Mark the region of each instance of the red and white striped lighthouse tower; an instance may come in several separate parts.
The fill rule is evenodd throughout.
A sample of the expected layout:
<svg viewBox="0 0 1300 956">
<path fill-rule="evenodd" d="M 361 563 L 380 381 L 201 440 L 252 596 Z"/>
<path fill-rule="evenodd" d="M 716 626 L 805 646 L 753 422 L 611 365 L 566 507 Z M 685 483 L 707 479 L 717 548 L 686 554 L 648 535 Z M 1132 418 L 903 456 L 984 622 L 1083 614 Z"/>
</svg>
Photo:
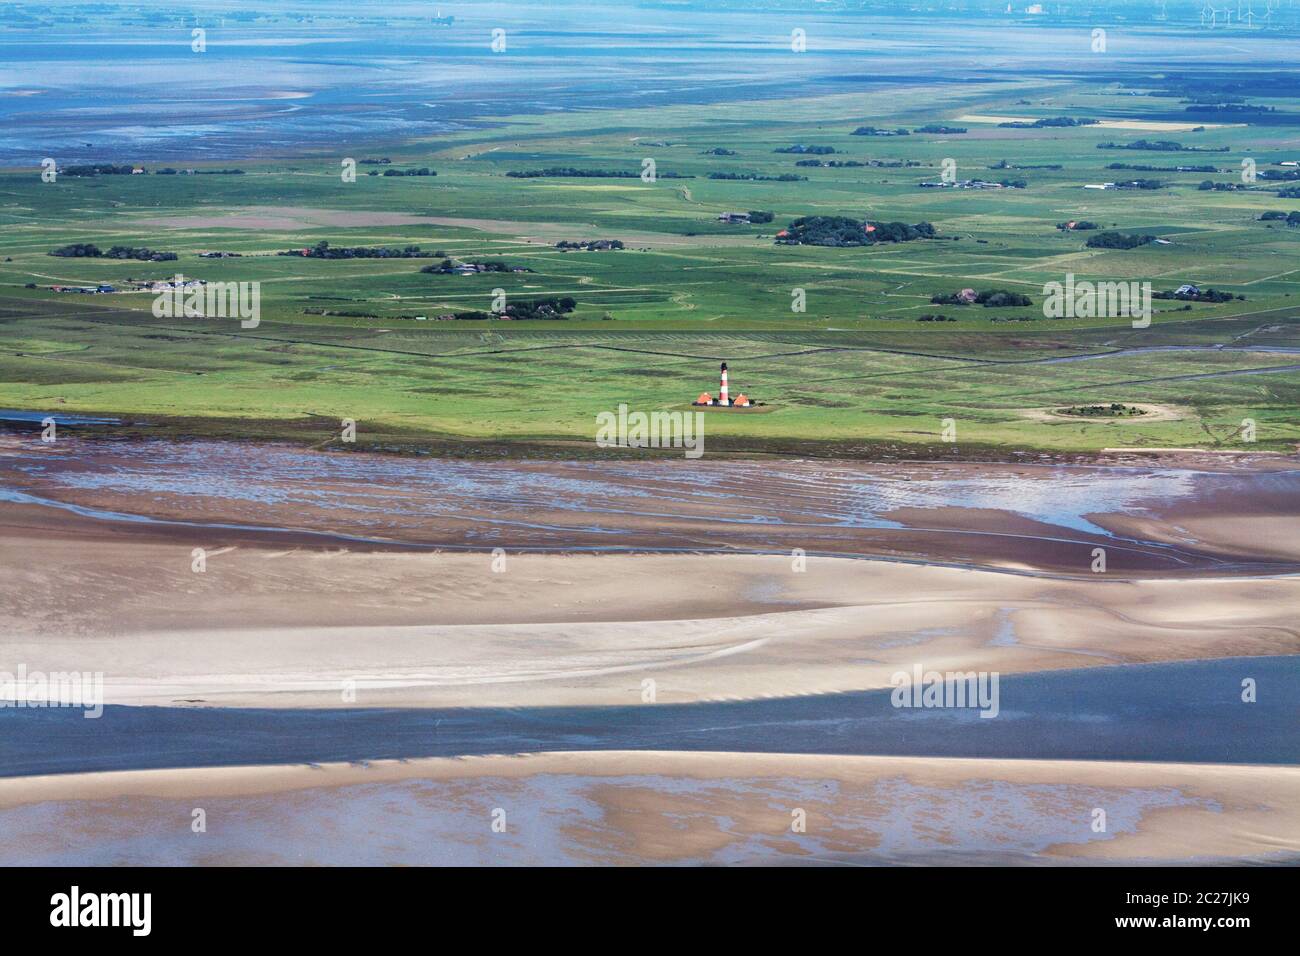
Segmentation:
<svg viewBox="0 0 1300 956">
<path fill-rule="evenodd" d="M 733 398 L 729 394 L 728 371 L 727 362 L 722 362 L 720 369 L 720 389 L 716 401 L 708 391 L 702 393 L 691 405 L 696 406 L 703 406 L 737 408 L 749 408 L 755 405 L 745 394 L 739 393 Z"/>
</svg>

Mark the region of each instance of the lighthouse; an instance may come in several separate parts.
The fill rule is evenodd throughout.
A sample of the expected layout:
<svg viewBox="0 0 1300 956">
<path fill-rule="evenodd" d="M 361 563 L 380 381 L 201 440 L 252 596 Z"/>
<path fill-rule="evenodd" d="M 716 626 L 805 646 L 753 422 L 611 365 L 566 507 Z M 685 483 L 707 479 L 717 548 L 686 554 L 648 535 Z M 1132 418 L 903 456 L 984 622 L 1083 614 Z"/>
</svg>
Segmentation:
<svg viewBox="0 0 1300 956">
<path fill-rule="evenodd" d="M 720 369 L 720 389 L 717 399 L 714 399 L 710 393 L 704 391 L 692 404 L 696 406 L 703 406 L 737 408 L 751 408 L 755 403 L 742 393 L 732 399 L 729 394 L 728 367 L 726 362 L 722 362 Z"/>
</svg>

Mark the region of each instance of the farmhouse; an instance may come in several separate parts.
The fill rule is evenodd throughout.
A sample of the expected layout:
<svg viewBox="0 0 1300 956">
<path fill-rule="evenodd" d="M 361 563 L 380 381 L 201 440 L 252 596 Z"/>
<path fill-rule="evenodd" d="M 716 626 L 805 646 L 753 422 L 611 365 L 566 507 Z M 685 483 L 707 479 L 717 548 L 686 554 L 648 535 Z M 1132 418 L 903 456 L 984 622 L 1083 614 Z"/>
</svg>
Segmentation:
<svg viewBox="0 0 1300 956">
<path fill-rule="evenodd" d="M 923 188 L 985 189 L 998 189 L 1007 188 L 1004 183 L 975 179 L 956 181 L 923 182 L 918 184 Z"/>
</svg>

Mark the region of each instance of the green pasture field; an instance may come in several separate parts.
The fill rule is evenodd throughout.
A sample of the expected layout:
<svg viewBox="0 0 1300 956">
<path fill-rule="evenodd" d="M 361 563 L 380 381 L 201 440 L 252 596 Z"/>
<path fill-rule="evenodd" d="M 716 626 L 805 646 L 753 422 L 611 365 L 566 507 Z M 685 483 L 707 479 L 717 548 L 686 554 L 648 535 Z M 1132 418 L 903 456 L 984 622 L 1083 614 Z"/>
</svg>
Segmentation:
<svg viewBox="0 0 1300 956">
<path fill-rule="evenodd" d="M 1088 452 L 1115 446 L 1292 449 L 1300 436 L 1300 358 L 1282 350 L 1300 347 L 1300 229 L 1258 220 L 1263 211 L 1300 209 L 1263 180 L 1247 191 L 1203 192 L 1200 181 L 1239 182 L 1243 158 L 1265 169 L 1300 156 L 1300 127 L 1227 125 L 1171 132 L 1177 101 L 1101 85 L 1011 80 L 941 100 L 924 88 L 900 89 L 883 116 L 854 96 L 522 117 L 414 144 L 272 161 L 215 163 L 247 170 L 244 176 L 105 176 L 41 182 L 38 169 L 0 171 L 0 407 L 119 414 L 161 430 L 327 440 L 341 418 L 355 419 L 362 442 L 549 445 L 572 450 L 593 442 L 595 415 L 624 403 L 634 410 L 683 410 L 700 391 L 715 391 L 718 362 L 731 363 L 733 387 L 766 404 L 756 410 L 707 412 L 708 439 L 718 448 L 822 454 L 924 453 L 938 445 L 942 419 L 956 420 L 959 448 L 973 453 Z M 1157 300 L 1151 328 L 1133 329 L 1129 318 L 1043 318 L 1043 286 L 1069 274 L 1091 281 L 1150 281 L 1157 292 L 1190 282 L 1246 297 L 1217 305 Z M 210 281 L 261 283 L 261 324 L 243 330 L 235 319 L 155 319 L 150 292 L 78 295 L 47 288 L 167 278 L 177 272 Z M 934 223 L 942 239 L 842 249 L 775 245 L 772 236 L 793 218 L 810 214 Z M 533 271 L 468 276 L 421 274 L 429 259 L 322 260 L 273 254 L 327 240 L 332 246 L 418 246 L 464 260 L 498 259 Z M 449 311 L 489 310 L 498 288 L 511 300 L 571 295 L 578 305 L 567 319 L 550 321 L 437 321 Z M 1128 251 L 1086 249 L 1087 233 L 1062 233 L 1054 224 L 1074 218 L 1169 240 Z M 176 251 L 178 262 L 53 258 L 48 251 L 75 241 Z M 1112 402 L 1161 405 L 1162 414 L 1125 420 L 1058 421 L 1043 409 Z M 1007 309 L 930 305 L 930 296 L 966 287 L 1024 292 L 1034 305 Z M 508 178 L 505 172 L 559 166 L 639 171 L 644 158 L 654 159 L 660 179 Z M 1088 116 L 1154 127 L 1006 129 L 964 116 L 1036 117 Z M 359 176 L 342 182 L 343 156 L 435 168 L 437 177 Z M 952 158 L 960 178 L 1027 179 L 1026 190 L 923 189 Z M 1143 138 L 1230 149 L 1225 153 L 1097 150 L 1096 143 Z M 968 127 L 967 135 L 851 136 L 856 125 L 913 127 L 932 122 Z M 916 161 L 921 167 L 828 169 L 795 167 L 801 158 Z M 1156 191 L 1084 190 L 1082 184 L 1142 177 L 1171 184 Z M 1112 161 L 1163 166 L 1214 164 L 1220 173 L 1110 171 Z M 709 171 L 807 175 L 802 182 L 710 181 Z M 559 251 L 557 240 L 622 239 L 624 251 Z M 773 210 L 770 225 L 724 225 L 722 211 Z M 834 146 L 823 158 L 772 151 L 793 144 Z M 1060 164 L 1061 170 L 990 170 L 1000 159 L 1021 166 Z M 1245 418 L 1256 422 L 1256 444 L 1240 441 Z M 240 259 L 200 259 L 210 249 L 242 253 Z M 803 290 L 807 311 L 791 311 L 795 290 Z M 1259 101 L 1300 113 L 1300 102 Z M 957 321 L 917 322 L 927 312 Z"/>
</svg>

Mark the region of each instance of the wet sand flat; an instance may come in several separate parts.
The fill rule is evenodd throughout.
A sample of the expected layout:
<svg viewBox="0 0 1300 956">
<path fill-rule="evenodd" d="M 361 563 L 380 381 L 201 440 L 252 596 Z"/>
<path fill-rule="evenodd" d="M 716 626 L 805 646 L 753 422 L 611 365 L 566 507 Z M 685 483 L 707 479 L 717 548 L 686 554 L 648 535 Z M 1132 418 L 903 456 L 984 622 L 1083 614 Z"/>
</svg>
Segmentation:
<svg viewBox="0 0 1300 956">
<path fill-rule="evenodd" d="M 615 705 L 639 701 L 644 679 L 656 680 L 660 701 L 679 702 L 818 694 L 886 687 L 893 673 L 919 660 L 932 667 L 1023 672 L 1217 657 L 1292 654 L 1300 651 L 1294 608 L 1300 605 L 1300 577 L 1085 581 L 847 559 L 809 557 L 801 572 L 789 556 L 509 554 L 496 572 L 491 554 L 399 554 L 285 547 L 212 548 L 203 573 L 194 572 L 192 550 L 184 545 L 90 541 L 61 533 L 42 540 L 0 537 L 0 576 L 7 584 L 0 599 L 0 657 L 43 671 L 103 672 L 108 703 L 165 705 L 184 699 L 225 706 L 332 707 L 350 686 L 356 707 Z"/>
<path fill-rule="evenodd" d="M 176 541 L 259 531 L 334 536 L 337 544 L 519 550 L 790 552 L 861 555 L 1008 569 L 1090 574 L 1096 546 L 1106 548 L 1108 571 L 1158 575 L 1300 571 L 1300 468 L 1289 458 L 1258 465 L 1132 466 L 901 464 L 881 465 L 810 461 L 693 461 L 477 462 L 302 450 L 288 446 L 201 442 L 61 442 L 52 447 L 22 434 L 0 437 L 0 498 L 16 503 L 47 503 L 110 512 L 124 532 L 140 533 L 145 519 Z M 1266 542 L 1250 543 L 1228 528 L 1242 521 L 1269 525 Z M 1197 519 L 1195 534 L 1182 520 L 1187 514 Z M 1142 521 L 1141 537 L 1130 533 Z"/>
<path fill-rule="evenodd" d="M 338 764 L 131 772 L 0 780 L 0 834 L 44 834 L 43 838 L 0 841 L 0 864 L 189 865 L 580 865 L 773 863 L 778 864 L 1052 864 L 1236 862 L 1294 862 L 1300 854 L 1300 770 L 1291 767 L 707 753 L 606 752 Z M 202 810 L 205 831 L 194 832 L 196 810 Z M 1104 811 L 1104 829 L 1096 830 L 1097 810 Z M 493 819 L 504 821 L 504 832 L 492 831 Z"/>
<path fill-rule="evenodd" d="M 333 708 L 352 687 L 357 707 L 612 706 L 637 701 L 643 680 L 653 679 L 664 703 L 787 697 L 876 689 L 919 659 L 930 667 L 1028 673 L 1055 669 L 1298 653 L 1300 577 L 1294 574 L 1297 473 L 1274 463 L 1257 470 L 1156 469 L 922 465 L 884 468 L 816 462 L 644 462 L 455 462 L 218 443 L 63 441 L 53 448 L 21 434 L 0 442 L 1 655 L 39 671 L 103 672 L 107 703 Z"/>
<path fill-rule="evenodd" d="M 95 721 L 70 708 L 0 708 L 0 834 L 58 833 L 42 845 L 0 838 L 0 862 L 421 864 L 1293 862 L 1300 839 L 1295 782 L 1299 582 L 1297 464 L 1280 456 L 1074 465 L 859 464 L 809 461 L 474 462 L 311 451 L 281 445 L 64 440 L 51 447 L 22 432 L 0 437 L 0 667 L 102 673 L 107 710 Z M 915 668 L 1001 675 L 1000 715 L 987 721 L 974 710 L 900 710 L 890 705 L 892 675 Z M 1259 703 L 1240 699 L 1245 679 L 1259 683 Z M 195 807 L 209 815 L 205 834 L 190 829 Z M 805 811 L 808 832 L 790 831 L 792 811 Z M 507 813 L 506 833 L 490 830 L 493 810 Z M 1107 811 L 1108 829 L 1092 830 L 1095 809 Z"/>
</svg>

